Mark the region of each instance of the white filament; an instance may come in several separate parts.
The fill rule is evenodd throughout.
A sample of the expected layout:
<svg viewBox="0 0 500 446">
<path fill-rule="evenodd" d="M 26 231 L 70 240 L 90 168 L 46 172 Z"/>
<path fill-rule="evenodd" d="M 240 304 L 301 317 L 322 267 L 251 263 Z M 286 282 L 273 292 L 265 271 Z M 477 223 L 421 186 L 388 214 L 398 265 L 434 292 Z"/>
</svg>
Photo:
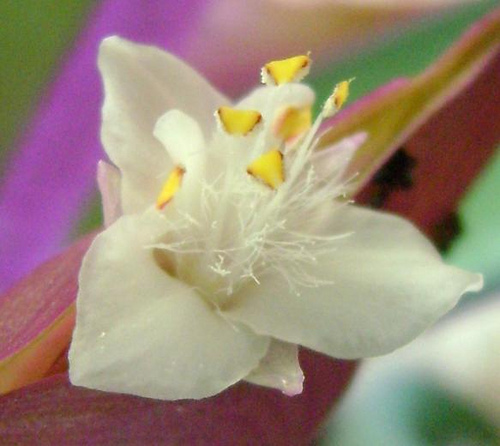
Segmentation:
<svg viewBox="0 0 500 446">
<path fill-rule="evenodd" d="M 184 203 L 176 202 L 166 219 L 166 236 L 164 240 L 151 246 L 162 251 L 172 259 L 178 278 L 201 290 L 217 302 L 233 293 L 248 280 L 259 283 L 263 274 L 280 274 L 295 293 L 301 287 L 316 287 L 326 283 L 311 272 L 321 255 L 335 249 L 336 241 L 351 234 L 320 235 L 324 207 L 329 206 L 329 213 L 343 205 L 338 198 L 343 196 L 346 184 L 340 180 L 341 172 L 336 172 L 328 179 L 318 177 L 311 159 L 315 144 L 314 140 L 322 119 L 322 113 L 308 132 L 287 151 L 284 160 L 285 182 L 274 191 L 246 173 L 247 158 L 234 153 L 234 138 L 213 136 L 205 157 L 207 177 L 197 179 L 195 190 L 200 198 Z M 256 158 L 269 149 L 273 138 L 271 121 L 265 123 L 256 137 L 237 139 L 237 150 Z M 276 99 L 287 85 L 273 89 L 263 114 L 270 116 Z"/>
</svg>

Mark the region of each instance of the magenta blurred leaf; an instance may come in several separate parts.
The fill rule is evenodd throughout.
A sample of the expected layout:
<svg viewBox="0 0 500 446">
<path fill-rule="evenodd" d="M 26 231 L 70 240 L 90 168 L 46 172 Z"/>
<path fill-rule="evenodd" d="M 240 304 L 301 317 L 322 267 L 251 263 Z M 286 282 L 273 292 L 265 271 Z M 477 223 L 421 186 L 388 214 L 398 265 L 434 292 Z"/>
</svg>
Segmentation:
<svg viewBox="0 0 500 446">
<path fill-rule="evenodd" d="M 299 396 L 291 398 L 274 391 L 246 384 L 239 384 L 215 397 L 197 401 L 165 402 L 130 396 L 94 391 L 72 386 L 65 375 L 56 375 L 4 396 L 0 398 L 0 436 L 3 444 L 172 444 L 198 445 L 203 444 L 232 445 L 236 444 L 309 445 L 317 433 L 318 427 L 331 408 L 333 402 L 339 398 L 351 377 L 355 367 L 355 362 L 335 361 L 308 351 L 303 351 L 301 360 L 307 375 L 304 392 Z"/>
</svg>

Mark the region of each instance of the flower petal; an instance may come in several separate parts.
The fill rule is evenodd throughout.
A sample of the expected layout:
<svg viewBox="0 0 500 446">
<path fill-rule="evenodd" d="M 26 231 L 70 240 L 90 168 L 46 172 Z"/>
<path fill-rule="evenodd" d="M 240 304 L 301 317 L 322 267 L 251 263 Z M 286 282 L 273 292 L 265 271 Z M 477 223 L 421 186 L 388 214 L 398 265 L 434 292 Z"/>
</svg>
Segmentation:
<svg viewBox="0 0 500 446">
<path fill-rule="evenodd" d="M 316 151 L 311 155 L 311 161 L 314 167 L 315 171 L 322 179 L 327 180 L 339 175 L 343 175 L 347 166 L 351 161 L 355 153 L 366 140 L 368 136 L 365 132 L 359 132 L 327 147 L 322 150 Z M 346 177 L 345 180 L 349 180 L 354 179 Z"/>
<path fill-rule="evenodd" d="M 102 139 L 107 153 L 122 172 L 123 189 L 122 194 L 124 212 L 128 213 L 143 210 L 155 200 L 158 188 L 157 178 L 172 167 L 164 153 L 164 149 L 153 135 L 153 130 L 158 118 L 171 108 L 176 108 L 190 115 L 200 124 L 205 135 L 209 135 L 214 126 L 213 112 L 228 100 L 192 69 L 173 56 L 153 47 L 138 45 L 116 37 L 105 39 L 101 46 L 99 57 L 99 67 L 103 77 L 105 92 L 105 100 L 103 108 L 103 118 Z"/>
<path fill-rule="evenodd" d="M 291 83 L 276 87 L 265 86 L 256 88 L 247 96 L 237 103 L 236 107 L 240 109 L 248 109 L 257 110 L 268 120 L 274 118 L 273 113 L 281 107 L 292 106 L 299 108 L 308 105 L 313 105 L 315 98 L 315 92 L 308 86 L 303 84 Z"/>
<path fill-rule="evenodd" d="M 80 289 L 77 301 L 77 322 L 69 355 L 71 380 L 74 384 L 101 390 L 126 393 L 159 399 L 200 398 L 215 394 L 240 380 L 256 367 L 268 348 L 269 338 L 256 335 L 245 328 L 229 323 L 193 289 L 171 276 L 158 265 L 152 250 L 146 248 L 164 229 L 164 219 L 154 211 L 143 216 L 125 216 L 96 238 L 84 260 L 80 276 Z"/>
<path fill-rule="evenodd" d="M 349 168 L 351 173 L 357 173 L 360 189 L 390 156 L 426 119 L 469 84 L 494 56 L 500 44 L 500 10 L 497 10 L 474 25 L 445 55 L 422 74 L 412 79 L 400 79 L 379 89 L 340 114 L 331 127 L 321 137 L 320 145 L 325 147 L 342 138 L 363 130 L 369 134 L 367 141 L 356 154 Z"/>
<path fill-rule="evenodd" d="M 267 334 L 285 341 L 299 344 L 335 357 L 352 358 L 380 355 L 391 351 L 410 341 L 453 307 L 464 292 L 481 290 L 483 277 L 443 264 L 435 248 L 411 225 L 398 217 L 348 206 L 333 216 L 329 231 L 334 234 L 354 231 L 352 235 L 343 239 L 336 250 L 319 258 L 316 269 L 307 272 L 332 284 L 299 289 L 300 294 L 292 292 L 285 281 L 271 275 L 259 285 L 251 285 L 243 290 L 233 305 L 224 311 L 225 315 L 236 321 L 246 323 L 258 333 Z"/>
<path fill-rule="evenodd" d="M 121 175 L 119 170 L 114 166 L 102 160 L 98 162 L 97 171 L 97 181 L 102 200 L 104 223 L 105 227 L 109 227 L 113 223 L 122 215 L 121 204 L 120 189 Z"/>
<path fill-rule="evenodd" d="M 205 144 L 203 134 L 197 122 L 190 116 L 178 110 L 171 110 L 159 118 L 154 129 L 154 136 L 163 144 L 170 156 L 174 164 L 186 164 L 186 159 L 203 152 Z"/>
<path fill-rule="evenodd" d="M 304 375 L 300 366 L 298 356 L 298 345 L 283 342 L 276 340 L 272 340 L 267 353 L 257 368 L 250 373 L 244 380 L 255 384 L 278 389 L 288 396 L 294 396 L 300 394 L 303 388 Z"/>
</svg>

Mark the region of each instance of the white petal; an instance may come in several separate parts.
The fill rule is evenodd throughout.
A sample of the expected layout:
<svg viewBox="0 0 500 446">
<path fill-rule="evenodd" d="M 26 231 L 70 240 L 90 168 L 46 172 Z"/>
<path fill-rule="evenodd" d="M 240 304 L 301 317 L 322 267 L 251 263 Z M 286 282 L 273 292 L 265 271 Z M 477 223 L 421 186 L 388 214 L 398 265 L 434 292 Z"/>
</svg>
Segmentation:
<svg viewBox="0 0 500 446">
<path fill-rule="evenodd" d="M 97 237 L 84 260 L 80 276 L 80 287 L 77 304 L 77 321 L 70 352 L 70 377 L 73 384 L 107 391 L 126 393 L 159 399 L 200 398 L 215 394 L 245 377 L 268 351 L 269 338 L 256 335 L 244 327 L 229 323 L 194 290 L 169 275 L 156 264 L 151 250 L 144 247 L 155 241 L 162 232 L 162 217 L 155 213 L 148 213 L 143 216 L 125 216 Z"/>
<path fill-rule="evenodd" d="M 297 107 L 302 107 L 313 104 L 315 99 L 315 92 L 305 84 L 292 83 L 274 87 L 266 86 L 257 88 L 235 105 L 240 109 L 252 109 L 260 111 L 266 120 L 275 118 L 274 114 L 282 107 L 288 106 Z"/>
<path fill-rule="evenodd" d="M 328 280 L 332 284 L 300 289 L 300 296 L 290 291 L 288 284 L 276 277 L 269 276 L 258 285 L 250 285 L 241 291 L 233 306 L 226 309 L 225 314 L 234 320 L 246 323 L 258 333 L 269 335 L 288 342 L 299 344 L 335 357 L 354 358 L 385 354 L 409 342 L 453 307 L 464 292 L 481 290 L 483 277 L 444 264 L 436 250 L 412 225 L 401 218 L 345 205 L 332 217 L 330 234 L 355 233 L 339 241 L 338 248 L 319 259 L 316 269 L 307 271 L 322 280 Z"/>
<path fill-rule="evenodd" d="M 299 363 L 298 354 L 298 345 L 283 342 L 276 340 L 272 340 L 267 354 L 261 361 L 259 367 L 250 373 L 244 380 L 263 386 L 278 389 L 288 396 L 293 396 L 301 393 L 303 389 L 304 376 Z"/>
<path fill-rule="evenodd" d="M 350 162 L 355 152 L 363 145 L 367 138 L 367 132 L 360 132 L 345 138 L 338 142 L 321 150 L 315 151 L 311 157 L 311 161 L 320 179 L 327 180 L 340 177 Z M 348 177 L 343 180 L 350 180 Z"/>
<path fill-rule="evenodd" d="M 105 93 L 105 100 L 103 108 L 102 140 L 109 157 L 122 171 L 122 185 L 123 209 L 126 214 L 146 209 L 155 200 L 161 185 L 163 173 L 171 168 L 171 164 L 162 146 L 153 135 L 153 130 L 158 118 L 170 109 L 176 108 L 190 115 L 200 124 L 205 135 L 211 132 L 214 124 L 213 113 L 220 105 L 227 103 L 227 99 L 215 90 L 212 86 L 193 70 L 175 57 L 156 48 L 132 43 L 117 37 L 112 37 L 104 40 L 101 45 L 98 64 L 103 78 Z"/>
<path fill-rule="evenodd" d="M 98 162 L 97 173 L 97 181 L 102 200 L 104 222 L 104 226 L 107 227 L 113 223 L 122 215 L 120 191 L 121 175 L 119 170 L 114 166 L 102 160 Z"/>
<path fill-rule="evenodd" d="M 188 159 L 194 156 L 203 154 L 205 146 L 204 138 L 199 125 L 193 118 L 178 110 L 171 110 L 162 116 L 155 125 L 154 132 L 154 136 L 163 144 L 170 156 L 174 164 L 180 163 L 185 165 Z"/>
</svg>

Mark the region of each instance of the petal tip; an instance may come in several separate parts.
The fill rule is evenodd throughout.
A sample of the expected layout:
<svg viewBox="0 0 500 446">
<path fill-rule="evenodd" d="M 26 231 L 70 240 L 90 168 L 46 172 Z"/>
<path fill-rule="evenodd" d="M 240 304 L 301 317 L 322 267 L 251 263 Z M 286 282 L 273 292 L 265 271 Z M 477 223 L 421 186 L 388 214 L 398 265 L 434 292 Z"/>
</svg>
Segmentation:
<svg viewBox="0 0 500 446">
<path fill-rule="evenodd" d="M 477 292 L 481 291 L 484 287 L 485 281 L 484 283 L 484 278 L 483 274 L 479 273 L 474 273 L 473 276 L 475 280 L 471 280 L 471 281 L 470 285 L 466 288 L 465 293 L 470 292 Z"/>
<path fill-rule="evenodd" d="M 300 395 L 303 391 L 304 376 L 302 373 L 301 375 L 290 381 L 285 383 L 283 383 L 283 387 L 282 392 L 285 395 L 289 397 Z"/>
</svg>

